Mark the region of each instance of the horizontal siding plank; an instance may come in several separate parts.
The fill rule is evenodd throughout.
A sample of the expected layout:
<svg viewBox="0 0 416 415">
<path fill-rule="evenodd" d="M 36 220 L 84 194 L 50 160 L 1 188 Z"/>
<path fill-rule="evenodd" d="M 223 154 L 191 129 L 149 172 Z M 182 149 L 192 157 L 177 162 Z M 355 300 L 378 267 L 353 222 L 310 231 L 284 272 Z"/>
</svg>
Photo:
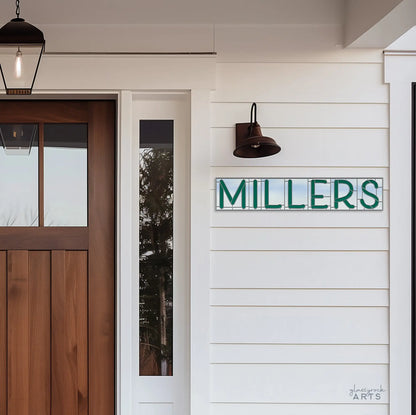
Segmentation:
<svg viewBox="0 0 416 415">
<path fill-rule="evenodd" d="M 295 167 L 286 167 L 266 166 L 262 167 L 251 165 L 251 159 L 247 159 L 244 166 L 232 167 L 215 167 L 211 168 L 211 190 L 215 189 L 215 179 L 218 178 L 383 178 L 383 189 L 389 190 L 389 168 L 377 168 L 371 167 L 367 168 L 361 167 L 307 167 L 303 166 Z"/>
<path fill-rule="evenodd" d="M 383 76 L 383 68 L 382 64 L 310 63 L 260 63 L 228 64 L 220 63 L 216 65 L 217 73 L 217 88 L 212 97 L 213 101 L 218 102 L 312 102 L 365 102 L 388 103 L 388 86 L 382 82 Z"/>
<path fill-rule="evenodd" d="M 141 415 L 173 415 L 173 404 L 171 403 L 140 403 L 139 406 L 139 412 L 137 412 Z"/>
<path fill-rule="evenodd" d="M 310 103 L 262 103 L 257 107 L 258 121 L 263 128 L 277 127 L 284 128 L 388 128 L 389 124 L 388 104 L 332 104 Z M 234 127 L 236 123 L 249 122 L 250 112 L 250 103 L 211 103 L 212 118 L 211 116 L 212 127 Z"/>
<path fill-rule="evenodd" d="M 273 289 L 212 289 L 210 295 L 211 301 L 211 305 L 216 306 L 326 306 L 363 306 L 368 307 L 372 306 L 385 307 L 389 305 L 389 294 L 388 290 L 323 290 Z"/>
<path fill-rule="evenodd" d="M 343 166 L 350 167 L 358 166 L 371 167 L 387 167 L 389 163 L 388 156 L 388 129 L 298 129 L 262 128 L 263 135 L 274 138 L 283 150 L 275 156 L 249 160 L 250 166 L 332 166 L 339 167 Z M 235 147 L 235 130 L 234 126 L 230 128 L 217 128 L 211 129 L 211 166 L 244 166 L 248 164 L 247 160 L 233 156 L 233 151 Z"/>
<path fill-rule="evenodd" d="M 361 404 L 277 404 L 241 404 L 213 403 L 211 406 L 211 415 L 296 415 L 385 415 L 389 415 L 389 408 L 387 404 L 373 404 L 369 405 Z"/>
<path fill-rule="evenodd" d="M 230 250 L 241 251 L 264 250 L 280 250 L 284 251 L 289 250 L 388 250 L 388 229 L 384 228 L 371 228 L 367 229 L 359 228 L 329 228 L 325 229 L 317 228 L 269 228 L 265 229 L 253 228 L 212 228 L 211 233 L 211 249 L 223 251 Z"/>
<path fill-rule="evenodd" d="M 339 307 L 211 307 L 211 343 L 273 343 L 296 344 L 388 344 L 388 308 L 362 307 L 347 308 Z"/>
<path fill-rule="evenodd" d="M 380 395 L 381 400 L 369 400 L 363 401 L 367 404 L 388 402 L 388 365 L 248 365 L 212 365 L 212 378 L 211 383 L 212 387 L 211 398 L 213 402 L 232 402 L 241 403 L 245 402 L 284 403 L 359 403 L 350 395 L 350 391 L 356 384 L 356 387 L 378 388 L 381 386 L 386 391 Z"/>
<path fill-rule="evenodd" d="M 264 227 L 318 227 L 322 228 L 335 227 L 389 227 L 389 191 L 383 191 L 383 211 L 361 211 L 357 212 L 347 211 L 273 211 L 229 211 L 211 210 L 211 227 L 255 227 L 259 228 Z M 211 189 L 211 207 L 216 206 L 215 200 L 216 196 L 215 191 Z"/>
<path fill-rule="evenodd" d="M 237 363 L 242 364 L 249 364 L 258 363 L 269 364 L 282 363 L 287 364 L 300 363 L 317 364 L 321 363 L 326 364 L 343 364 L 347 363 L 362 364 L 388 364 L 389 360 L 389 351 L 387 345 L 285 345 L 263 344 L 212 344 L 210 347 L 210 361 L 214 364 L 222 364 L 226 363 L 233 364 Z"/>
<path fill-rule="evenodd" d="M 384 251 L 364 252 L 322 252 L 311 251 L 307 252 L 268 252 L 219 251 L 211 253 L 211 288 L 338 288 L 385 289 L 389 288 L 388 267 L 388 252 Z"/>
</svg>

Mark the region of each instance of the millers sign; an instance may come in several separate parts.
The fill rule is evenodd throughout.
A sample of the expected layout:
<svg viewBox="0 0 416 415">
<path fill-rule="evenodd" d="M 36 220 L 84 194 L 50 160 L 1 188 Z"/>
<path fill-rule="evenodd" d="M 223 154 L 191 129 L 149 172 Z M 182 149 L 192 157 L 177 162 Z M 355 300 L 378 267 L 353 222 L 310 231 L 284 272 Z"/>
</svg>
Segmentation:
<svg viewBox="0 0 416 415">
<path fill-rule="evenodd" d="M 383 211 L 383 178 L 378 178 L 216 178 L 216 210 L 225 211 L 237 211 L 241 210 L 260 211 L 268 210 L 272 211 L 305 210 L 321 211 L 325 210 L 336 211 Z"/>
</svg>

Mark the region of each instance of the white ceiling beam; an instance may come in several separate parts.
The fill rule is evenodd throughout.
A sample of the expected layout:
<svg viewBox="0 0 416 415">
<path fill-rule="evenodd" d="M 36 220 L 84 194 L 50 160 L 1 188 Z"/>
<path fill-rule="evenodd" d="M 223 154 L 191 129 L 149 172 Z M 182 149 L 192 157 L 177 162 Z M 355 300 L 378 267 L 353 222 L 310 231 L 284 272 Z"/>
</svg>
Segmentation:
<svg viewBox="0 0 416 415">
<path fill-rule="evenodd" d="M 397 39 L 416 24 L 416 0 L 345 0 L 345 20 L 344 47 L 385 48 Z"/>
</svg>

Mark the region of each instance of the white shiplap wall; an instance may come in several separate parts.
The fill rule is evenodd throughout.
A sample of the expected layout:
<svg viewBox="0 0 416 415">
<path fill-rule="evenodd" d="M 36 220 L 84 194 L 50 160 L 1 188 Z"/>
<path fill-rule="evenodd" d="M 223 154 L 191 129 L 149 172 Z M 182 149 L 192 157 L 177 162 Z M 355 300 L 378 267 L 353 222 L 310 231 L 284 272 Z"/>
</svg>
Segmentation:
<svg viewBox="0 0 416 415">
<path fill-rule="evenodd" d="M 388 392 L 383 393 L 381 400 L 354 401 L 348 391 L 353 387 L 382 387 L 388 391 L 388 308 L 389 304 L 388 245 L 389 220 L 388 89 L 383 83 L 382 62 L 362 62 L 290 63 L 217 63 L 217 90 L 212 93 L 211 110 L 211 309 L 210 313 L 211 415 L 304 415 L 388 415 Z M 214 212 L 214 181 L 216 177 L 384 177 L 384 212 Z M 277 156 L 249 161 L 233 157 L 235 123 L 249 121 L 251 102 L 258 102 L 258 120 L 265 135 L 274 136 L 283 149 Z"/>
</svg>

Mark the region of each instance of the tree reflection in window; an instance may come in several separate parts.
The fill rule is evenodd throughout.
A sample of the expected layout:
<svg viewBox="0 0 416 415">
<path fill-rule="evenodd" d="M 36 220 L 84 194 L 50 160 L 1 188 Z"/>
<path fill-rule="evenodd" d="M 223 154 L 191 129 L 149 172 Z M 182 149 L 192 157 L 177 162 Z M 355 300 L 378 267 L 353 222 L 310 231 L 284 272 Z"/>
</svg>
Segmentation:
<svg viewBox="0 0 416 415">
<path fill-rule="evenodd" d="M 173 192 L 173 120 L 141 120 L 140 125 L 139 227 L 139 279 L 140 359 L 140 376 L 172 376 L 173 368 L 172 356 L 173 326 Z"/>
</svg>

